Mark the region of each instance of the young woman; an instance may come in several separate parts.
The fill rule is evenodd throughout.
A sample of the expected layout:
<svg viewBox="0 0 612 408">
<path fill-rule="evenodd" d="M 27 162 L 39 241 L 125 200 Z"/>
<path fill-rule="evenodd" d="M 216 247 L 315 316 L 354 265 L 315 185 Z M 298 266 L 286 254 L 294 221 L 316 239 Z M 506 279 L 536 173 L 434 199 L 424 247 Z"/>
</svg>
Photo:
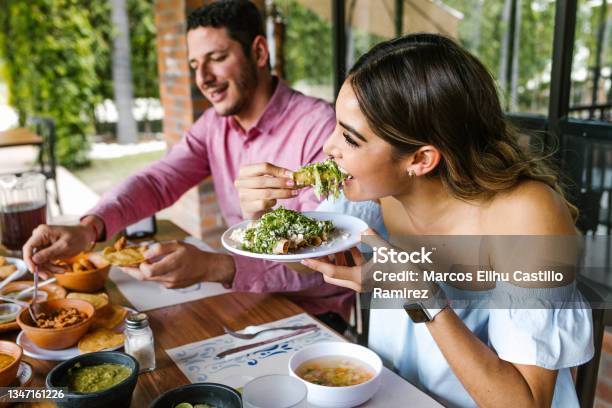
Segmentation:
<svg viewBox="0 0 612 408">
<path fill-rule="evenodd" d="M 556 237 L 575 236 L 576 209 L 565 200 L 555 175 L 541 160 L 533 158 L 518 145 L 517 136 L 505 122 L 493 79 L 478 60 L 451 40 L 438 35 L 416 34 L 381 43 L 362 57 L 352 69 L 339 94 L 336 104 L 337 127 L 323 149 L 352 177 L 343 188 L 346 199 L 360 201 L 391 197 L 401 205 L 400 230 L 407 235 L 445 235 L 498 236 L 527 235 Z M 523 309 L 519 307 L 494 309 L 481 308 L 461 309 L 449 307 L 445 296 L 439 295 L 437 308 L 428 309 L 429 322 L 416 324 L 403 309 L 371 310 L 370 346 L 403 376 L 435 397 L 445 405 L 455 407 L 570 407 L 578 404 L 569 368 L 586 362 L 593 357 L 591 314 L 588 308 L 559 308 Z M 513 296 L 514 291 L 526 296 L 560 292 L 571 301 L 580 302 L 572 276 L 551 288 L 534 288 L 538 283 L 490 282 L 491 286 L 466 288 L 475 291 L 494 291 L 502 287 Z M 363 288 L 361 268 L 336 265 L 324 260 L 306 260 L 303 264 L 324 274 L 326 281 L 358 290 Z M 486 258 L 492 270 L 501 267 L 504 250 L 492 244 Z M 455 296 L 461 289 L 451 283 L 443 287 L 448 297 Z M 357 251 L 352 251 L 358 264 L 363 262 Z"/>
</svg>

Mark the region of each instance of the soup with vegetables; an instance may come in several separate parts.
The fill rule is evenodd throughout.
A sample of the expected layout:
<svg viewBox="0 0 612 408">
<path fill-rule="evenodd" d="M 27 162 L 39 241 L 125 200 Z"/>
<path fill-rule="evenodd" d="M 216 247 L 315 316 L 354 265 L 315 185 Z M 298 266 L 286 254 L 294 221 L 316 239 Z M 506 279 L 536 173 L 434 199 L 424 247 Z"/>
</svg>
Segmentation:
<svg viewBox="0 0 612 408">
<path fill-rule="evenodd" d="M 311 383 L 325 386 L 338 387 L 356 385 L 370 380 L 374 375 L 374 371 L 371 367 L 359 360 L 354 358 L 343 356 L 327 356 L 309 360 L 301 364 L 296 370 L 296 374 L 301 378 Z"/>
</svg>

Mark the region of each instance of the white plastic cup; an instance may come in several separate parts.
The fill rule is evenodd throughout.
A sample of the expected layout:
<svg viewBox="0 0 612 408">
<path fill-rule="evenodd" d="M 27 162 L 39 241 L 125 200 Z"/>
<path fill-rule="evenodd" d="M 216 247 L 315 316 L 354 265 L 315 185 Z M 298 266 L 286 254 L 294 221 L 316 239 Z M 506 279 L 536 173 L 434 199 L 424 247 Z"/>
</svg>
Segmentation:
<svg viewBox="0 0 612 408">
<path fill-rule="evenodd" d="M 256 378 L 245 385 L 242 392 L 243 404 L 243 408 L 307 408 L 307 388 L 299 379 L 286 375 L 267 375 Z"/>
</svg>

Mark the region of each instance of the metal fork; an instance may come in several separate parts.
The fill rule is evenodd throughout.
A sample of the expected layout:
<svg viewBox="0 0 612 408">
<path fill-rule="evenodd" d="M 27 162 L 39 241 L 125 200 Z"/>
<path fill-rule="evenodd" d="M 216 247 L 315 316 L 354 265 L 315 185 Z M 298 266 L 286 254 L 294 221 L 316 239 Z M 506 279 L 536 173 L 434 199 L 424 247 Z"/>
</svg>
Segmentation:
<svg viewBox="0 0 612 408">
<path fill-rule="evenodd" d="M 36 327 L 38 326 L 36 313 L 35 308 L 37 300 L 38 288 L 38 267 L 36 264 L 35 269 L 34 278 L 34 282 L 33 297 L 31 302 L 28 306 L 28 310 L 31 318 L 32 318 L 33 322 Z"/>
<path fill-rule="evenodd" d="M 278 330 L 295 330 L 312 328 L 317 327 L 317 324 L 309 324 L 305 325 L 290 326 L 280 327 L 275 327 L 263 329 L 259 331 L 252 333 L 239 333 L 231 330 L 223 325 L 224 332 L 229 335 L 240 339 L 249 340 L 254 338 L 260 334 L 266 332 Z"/>
</svg>

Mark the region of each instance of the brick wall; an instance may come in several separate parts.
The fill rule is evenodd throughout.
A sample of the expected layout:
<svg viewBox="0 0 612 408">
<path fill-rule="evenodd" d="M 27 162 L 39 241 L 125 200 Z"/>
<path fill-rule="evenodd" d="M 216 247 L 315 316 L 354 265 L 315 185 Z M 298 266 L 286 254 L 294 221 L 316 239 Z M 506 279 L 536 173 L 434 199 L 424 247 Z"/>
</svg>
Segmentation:
<svg viewBox="0 0 612 408">
<path fill-rule="evenodd" d="M 186 21 L 189 11 L 207 2 L 190 0 L 155 0 L 155 21 L 157 29 L 157 43 L 160 92 L 161 101 L 164 111 L 163 127 L 164 137 L 169 146 L 180 140 L 183 134 L 209 105 L 195 86 L 188 64 L 186 36 Z M 168 212 L 172 221 L 191 234 L 204 240 L 214 246 L 220 246 L 219 237 L 225 226 L 218 207 L 211 180 L 209 178 L 187 192 Z"/>
</svg>

